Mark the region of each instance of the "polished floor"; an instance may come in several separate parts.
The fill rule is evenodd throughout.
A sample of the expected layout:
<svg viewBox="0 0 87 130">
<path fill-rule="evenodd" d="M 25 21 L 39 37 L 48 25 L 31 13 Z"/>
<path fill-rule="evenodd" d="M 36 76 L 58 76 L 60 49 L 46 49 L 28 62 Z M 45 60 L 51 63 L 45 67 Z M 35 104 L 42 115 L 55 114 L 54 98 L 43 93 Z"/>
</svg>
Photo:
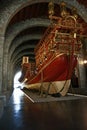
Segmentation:
<svg viewBox="0 0 87 130">
<path fill-rule="evenodd" d="M 52 102 L 38 103 L 32 103 L 24 94 L 21 90 L 17 88 L 17 89 L 14 90 L 9 102 L 1 119 L 0 120 L 0 130 L 87 130 L 87 98 L 79 99 L 75 100 L 61 101 Z"/>
</svg>

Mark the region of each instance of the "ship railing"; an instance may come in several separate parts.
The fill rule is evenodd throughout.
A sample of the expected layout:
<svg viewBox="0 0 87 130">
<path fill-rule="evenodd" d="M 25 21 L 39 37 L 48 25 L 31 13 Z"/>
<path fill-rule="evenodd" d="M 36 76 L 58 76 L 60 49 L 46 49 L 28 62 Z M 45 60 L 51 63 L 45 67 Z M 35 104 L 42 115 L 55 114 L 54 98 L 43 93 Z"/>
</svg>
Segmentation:
<svg viewBox="0 0 87 130">
<path fill-rule="evenodd" d="M 69 15 L 64 19 L 61 17 L 55 16 L 51 16 L 50 20 L 51 19 L 52 22 L 53 20 L 52 24 L 61 28 L 66 28 L 69 29 L 67 28 L 74 29 L 76 28 L 78 30 L 82 30 L 82 24 L 80 23 L 77 22 L 79 21 L 76 21 L 75 17 L 70 15 Z"/>
<path fill-rule="evenodd" d="M 35 50 L 35 55 L 37 56 L 35 56 L 37 64 L 36 62 L 36 64 L 40 66 L 42 66 L 46 61 L 45 62 L 44 58 L 48 61 L 50 60 L 53 55 L 57 52 L 72 53 L 72 46 L 73 42 L 75 42 L 74 45 L 74 53 L 78 54 L 80 50 L 81 46 L 81 44 L 78 39 L 80 39 L 80 36 L 82 32 L 82 26 L 79 24 L 77 22 L 74 18 L 73 16 L 69 16 L 65 19 L 60 18 L 56 17 L 53 16 L 52 18 L 54 19 L 51 19 L 56 21 L 54 22 L 53 23 L 53 24 L 49 26 L 46 32 L 43 37 L 40 41 Z M 74 35 L 77 35 L 75 39 Z M 45 51 L 45 55 L 44 53 Z"/>
<path fill-rule="evenodd" d="M 36 55 L 36 64 L 39 68 L 40 69 L 43 65 L 51 60 L 51 57 L 57 55 L 55 54 L 63 53 L 70 54 L 72 51 L 72 44 L 74 43 L 71 43 L 75 41 L 72 41 L 75 39 L 73 38 L 68 38 L 65 42 L 64 40 L 66 39 L 62 39 L 62 41 L 60 40 L 61 41 L 57 40 L 59 41 L 55 40 L 57 41 L 52 43 L 53 44 L 48 44 L 48 48 L 47 48 L 44 56 L 44 51 L 42 50 L 40 54 Z M 76 41 L 75 43 L 74 54 L 79 54 L 81 49 L 81 45 L 82 46 L 80 41 L 78 42 Z"/>
<path fill-rule="evenodd" d="M 52 28 L 51 24 L 47 29 L 44 35 L 40 41 L 39 42 L 34 51 L 36 53 L 39 48 L 43 43 L 44 42 L 45 42 L 47 36 L 48 36 L 52 29 Z"/>
</svg>

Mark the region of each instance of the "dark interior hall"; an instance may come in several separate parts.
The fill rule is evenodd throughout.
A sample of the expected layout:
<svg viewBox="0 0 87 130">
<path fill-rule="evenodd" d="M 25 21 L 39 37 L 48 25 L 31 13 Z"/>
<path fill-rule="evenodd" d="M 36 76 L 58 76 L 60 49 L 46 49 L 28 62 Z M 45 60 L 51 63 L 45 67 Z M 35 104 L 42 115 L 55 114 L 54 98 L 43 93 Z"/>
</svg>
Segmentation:
<svg viewBox="0 0 87 130">
<path fill-rule="evenodd" d="M 34 52 L 35 48 L 41 39 L 49 25 L 53 22 L 49 20 L 48 6 L 49 2 L 53 2 L 55 9 L 54 9 L 56 17 L 60 17 L 61 13 L 60 5 L 62 0 L 0 0 L 0 130 L 14 130 L 19 129 L 23 130 L 27 129 L 32 130 L 40 129 L 45 130 L 55 130 L 57 129 L 62 130 L 66 129 L 67 130 L 86 130 L 87 128 L 86 122 L 87 118 L 86 114 L 87 112 L 87 59 L 87 1 L 79 0 L 63 0 L 66 4 L 66 8 L 68 13 L 72 14 L 72 9 L 75 9 L 73 13 L 75 13 L 78 22 L 82 24 L 83 28 L 81 38 L 82 45 L 80 54 L 78 55 L 77 60 L 76 72 L 72 74 L 71 82 L 70 87 L 68 92 L 77 98 L 73 99 L 75 100 L 71 99 L 66 100 L 66 99 L 58 101 L 43 102 L 33 103 L 23 92 L 20 88 L 14 88 L 14 79 L 16 74 L 21 71 L 22 65 L 22 58 L 25 56 L 29 57 L 31 63 L 35 62 L 35 54 Z M 74 75 L 76 73 L 77 77 Z"/>
</svg>

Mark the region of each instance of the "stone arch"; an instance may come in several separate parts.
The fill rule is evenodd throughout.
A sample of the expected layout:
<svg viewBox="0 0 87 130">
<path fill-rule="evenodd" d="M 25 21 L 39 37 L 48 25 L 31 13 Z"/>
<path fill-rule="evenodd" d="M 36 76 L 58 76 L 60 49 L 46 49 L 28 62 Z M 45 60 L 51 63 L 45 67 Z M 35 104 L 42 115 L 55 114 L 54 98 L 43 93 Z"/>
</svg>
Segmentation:
<svg viewBox="0 0 87 130">
<path fill-rule="evenodd" d="M 29 28 L 37 26 L 42 26 L 47 27 L 50 23 L 50 21 L 48 19 L 34 18 L 29 20 L 23 21 L 14 25 L 8 30 L 6 34 L 5 45 L 4 47 L 6 47 L 3 49 L 8 50 L 10 45 L 12 41 L 21 31 L 26 29 Z M 9 34 L 11 35 L 8 35 Z"/>
<path fill-rule="evenodd" d="M 23 61 L 21 60 L 24 55 L 27 55 L 27 52 L 22 52 L 22 54 L 21 52 L 15 60 L 14 58 L 13 64 L 15 65 L 16 63 L 16 65 L 20 64 L 21 65 L 20 61 Z M 32 57 L 31 58 L 34 62 L 35 59 Z M 20 69 L 21 69 L 21 68 L 20 67 Z"/>
<path fill-rule="evenodd" d="M 27 52 L 20 53 L 20 54 L 17 56 L 17 58 L 14 59 L 13 64 L 15 64 L 16 63 L 17 64 L 19 62 L 19 60 L 21 61 L 20 59 L 22 59 L 22 58 L 24 55 L 27 55 Z M 31 56 L 31 59 L 34 61 L 35 60 L 33 56 Z M 19 60 L 18 60 L 19 59 Z"/>
<path fill-rule="evenodd" d="M 20 10 L 26 6 L 29 5 L 37 3 L 45 2 L 49 2 L 51 0 L 38 0 L 40 1 L 36 0 L 32 1 L 34 0 L 30 1 L 32 0 L 20 0 L 22 1 L 18 0 L 14 0 L 16 1 L 12 0 L 10 1 L 12 2 L 8 1 L 7 2 L 4 6 L 3 4 L 4 11 L 1 12 L 0 19 L 0 27 L 2 31 L 2 34 L 5 34 L 6 28 L 7 27 L 9 22 L 14 15 Z M 72 2 L 69 0 L 63 0 L 63 1 L 67 2 L 68 5 L 66 6 L 70 5 L 71 6 L 75 6 L 73 7 L 78 8 L 79 15 L 87 22 L 87 12 L 86 8 L 82 5 L 81 5 L 76 1 L 72 1 Z M 59 2 L 56 0 L 53 1 L 56 3 L 62 2 L 61 1 L 61 0 L 59 0 Z M 4 29 L 3 27 L 4 25 Z"/>
<path fill-rule="evenodd" d="M 35 60 L 33 54 L 34 56 L 33 52 L 30 51 L 29 53 L 29 51 L 25 53 L 22 52 L 23 49 L 26 49 L 26 46 L 25 48 L 21 48 L 21 50 L 17 52 L 18 53 L 14 55 L 12 61 L 12 63 L 15 63 L 15 61 L 19 60 L 17 59 L 21 57 L 19 57 L 20 55 L 21 52 L 23 57 L 23 54 L 30 55 L 30 62 L 32 59 Z M 17 57 L 16 59 L 16 55 L 18 55 Z M 21 59 L 22 59 L 23 58 L 21 58 Z"/>
<path fill-rule="evenodd" d="M 20 0 L 22 1 L 18 0 L 14 0 L 16 1 L 12 0 L 10 1 L 12 2 L 8 1 L 3 5 L 3 10 L 0 15 L 1 19 L 0 20 L 0 28 L 4 28 L 2 30 L 2 34 L 4 35 L 9 22 L 12 18 L 12 16 L 13 18 L 15 14 L 23 8 L 29 5 L 30 5 L 43 2 L 49 2 L 49 0 L 43 1 L 45 0 L 39 0 L 41 1 L 36 0 L 32 1 L 34 0 L 30 1 L 32 0 Z"/>
<path fill-rule="evenodd" d="M 19 59 L 17 58 L 19 57 L 16 58 L 16 56 L 20 54 L 22 52 L 23 54 L 22 50 L 27 48 L 26 47 L 26 45 L 23 49 L 22 47 L 18 52 L 17 50 L 17 53 L 13 55 L 12 61 L 14 62 L 15 59 Z M 29 50 L 26 54 L 32 55 L 32 58 L 34 54 L 32 54 L 34 53 L 30 51 L 29 53 Z"/>
<path fill-rule="evenodd" d="M 42 20 L 38 19 L 39 20 L 34 19 L 32 20 L 31 21 L 32 21 L 30 24 L 30 20 L 28 22 L 27 20 L 27 25 L 25 21 L 23 22 L 21 23 L 23 24 L 17 24 L 12 27 L 14 28 L 11 28 L 11 32 L 13 30 L 13 34 L 12 32 L 10 33 L 8 29 L 8 32 L 11 34 L 9 38 L 7 34 L 6 37 L 4 49 L 4 53 L 3 66 L 3 75 L 7 75 L 6 74 L 8 71 L 10 63 L 10 61 L 8 61 L 8 56 L 9 58 L 8 51 L 10 44 L 11 46 L 12 41 L 14 38 L 14 36 L 15 38 L 17 34 L 21 32 L 19 31 L 23 31 L 22 30 L 27 28 L 30 27 L 34 26 L 34 27 L 38 25 L 39 26 L 43 26 L 47 27 L 49 24 L 49 20 L 44 19 L 46 20 L 44 20 L 40 19 Z M 9 77 L 8 75 L 7 77 Z"/>
<path fill-rule="evenodd" d="M 32 40 L 36 39 L 35 40 L 37 39 L 38 41 L 40 39 L 42 35 L 38 34 L 34 34 L 32 35 L 27 35 L 22 37 L 18 37 L 20 38 L 14 40 L 14 41 L 11 43 L 15 45 L 13 46 L 12 46 L 10 50 L 8 51 L 10 52 L 9 57 L 9 59 L 16 48 L 18 46 L 22 43 L 26 41 L 34 39 Z M 33 46 L 33 47 L 35 46 L 31 45 L 29 46 Z"/>
</svg>

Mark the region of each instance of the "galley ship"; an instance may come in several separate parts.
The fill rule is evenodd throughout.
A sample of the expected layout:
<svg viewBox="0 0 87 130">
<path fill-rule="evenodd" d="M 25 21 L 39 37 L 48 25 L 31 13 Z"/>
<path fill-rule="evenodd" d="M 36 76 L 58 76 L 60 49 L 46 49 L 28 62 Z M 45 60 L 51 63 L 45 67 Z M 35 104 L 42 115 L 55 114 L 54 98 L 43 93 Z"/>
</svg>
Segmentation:
<svg viewBox="0 0 87 130">
<path fill-rule="evenodd" d="M 69 89 L 71 81 L 72 74 L 77 64 L 77 57 L 80 52 L 81 48 L 81 44 L 80 35 L 82 35 L 82 27 L 77 21 L 75 16 L 69 14 L 65 16 L 65 14 L 60 17 L 57 17 L 53 15 L 52 8 L 53 8 L 51 4 L 50 6 L 49 4 L 51 11 L 49 11 L 49 18 L 50 18 L 52 22 L 51 23 L 44 34 L 44 35 L 37 45 L 36 46 L 34 51 L 35 55 L 35 63 L 30 63 L 29 61 L 29 57 L 23 57 L 22 66 L 22 74 L 19 80 L 19 81 L 24 83 L 24 88 L 30 89 L 34 89 L 38 90 L 42 93 L 45 92 L 48 94 L 53 94 L 58 93 L 62 96 L 65 96 L 67 93 Z M 61 5 L 65 6 L 64 4 Z"/>
</svg>

